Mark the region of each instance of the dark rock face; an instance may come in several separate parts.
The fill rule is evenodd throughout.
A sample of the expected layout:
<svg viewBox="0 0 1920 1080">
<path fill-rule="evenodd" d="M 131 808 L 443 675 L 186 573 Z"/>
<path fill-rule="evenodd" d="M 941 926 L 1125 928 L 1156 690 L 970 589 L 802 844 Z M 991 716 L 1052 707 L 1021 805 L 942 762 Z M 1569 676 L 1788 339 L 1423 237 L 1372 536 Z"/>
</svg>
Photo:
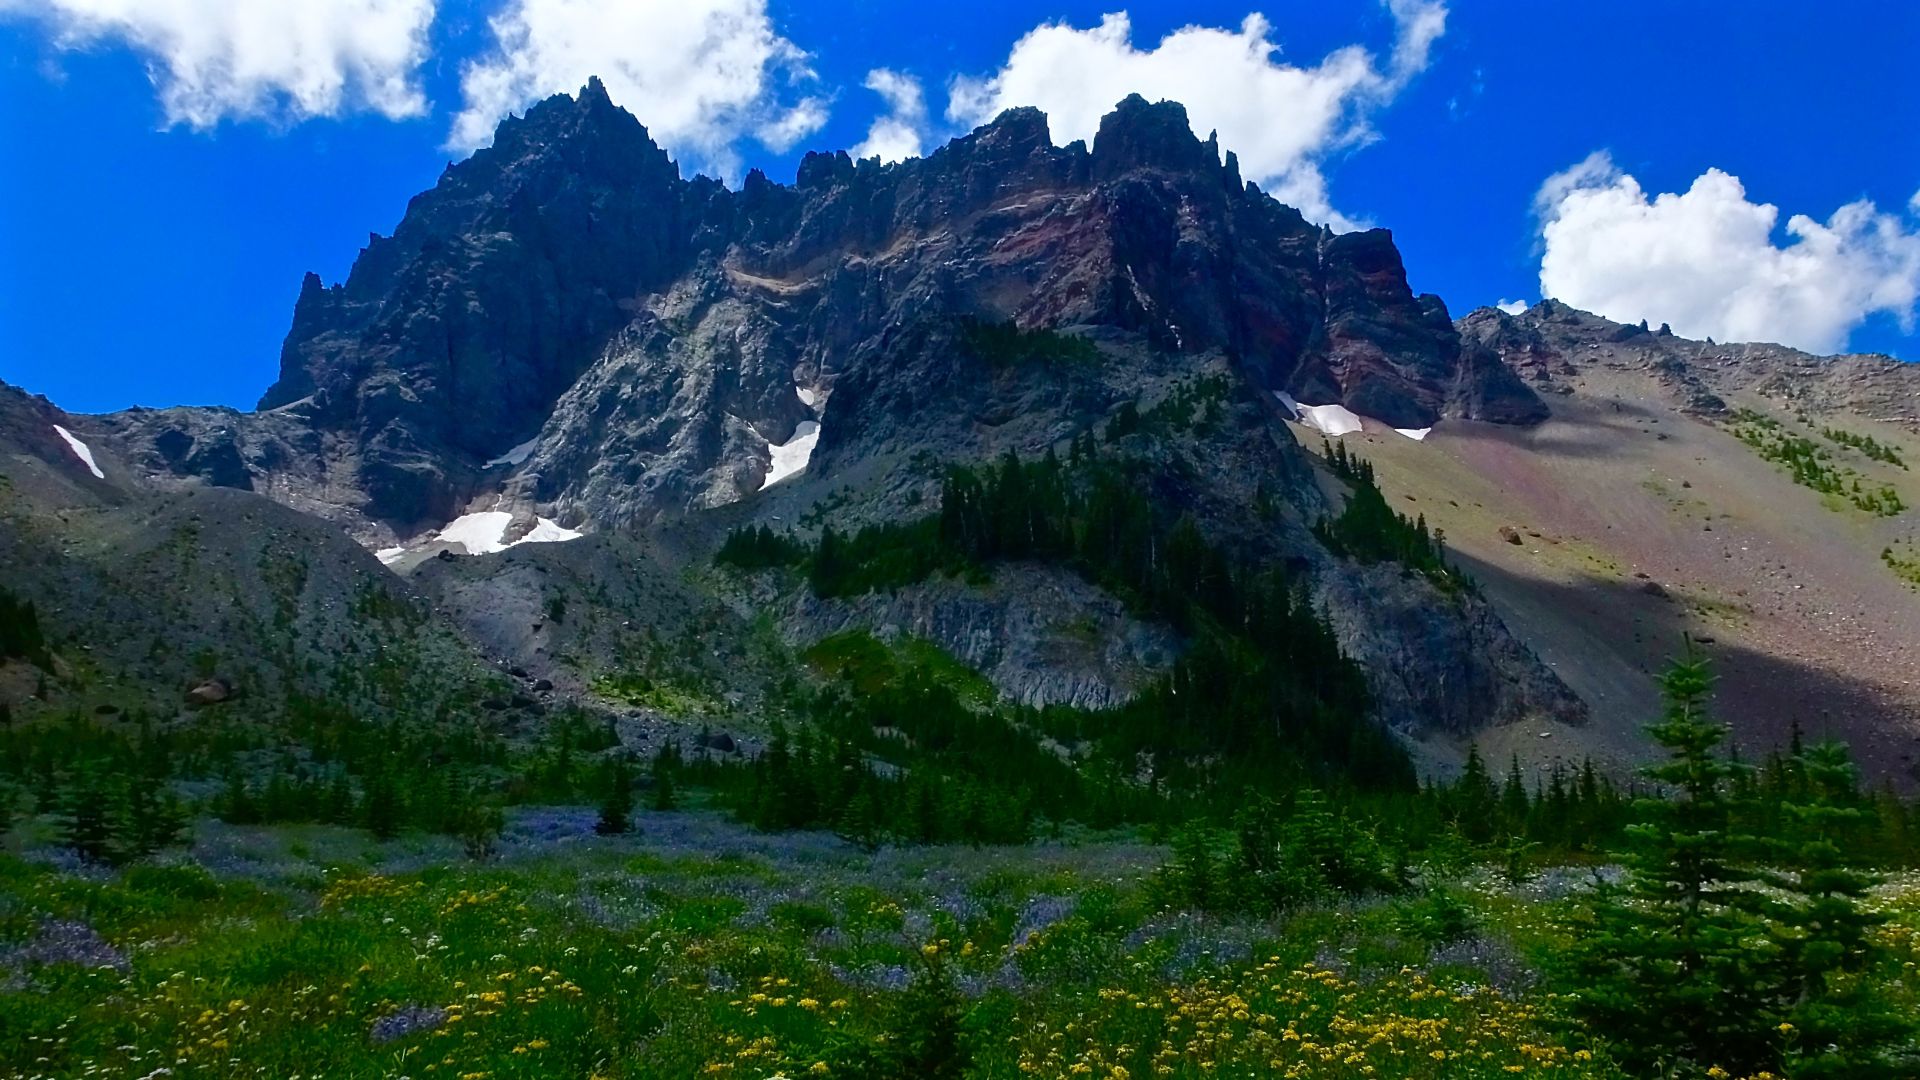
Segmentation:
<svg viewBox="0 0 1920 1080">
<path fill-rule="evenodd" d="M 1454 415 L 1525 424 L 1545 415 L 1538 398 L 1491 354 L 1466 350 L 1438 299 L 1413 296 L 1388 232 L 1334 236 L 1240 180 L 1235 158 L 1193 135 L 1181 105 L 1129 97 L 1104 119 L 1093 146 L 1053 147 L 1042 113 L 1018 108 L 923 159 L 886 167 L 836 154 L 809 154 L 790 188 L 753 173 L 737 193 L 703 177 L 688 180 L 595 80 L 575 98 L 557 96 L 502 124 L 493 147 L 449 168 L 435 188 L 414 199 L 393 237 L 372 237 L 343 285 L 305 280 L 275 383 L 260 408 L 300 417 L 342 456 L 329 487 L 354 492 L 358 512 L 403 534 L 449 519 L 487 479 L 487 462 L 537 433 L 541 436 L 521 492 L 598 520 L 636 520 L 731 500 L 759 485 L 767 442 L 783 442 L 809 414 L 793 396 L 796 376 L 824 387 L 868 364 L 886 362 L 916 328 L 960 315 L 1013 320 L 1027 326 L 1109 326 L 1176 353 L 1228 352 L 1256 385 L 1412 428 Z M 244 448 L 199 442 L 154 448 L 170 470 L 236 486 L 260 470 Z M 823 452 L 845 432 L 829 421 Z"/>
<path fill-rule="evenodd" d="M 464 469 L 536 430 L 557 397 L 579 377 L 610 333 L 626 321 L 631 298 L 660 286 L 682 270 L 693 229 L 682 215 L 697 194 L 632 116 L 612 105 L 596 80 L 576 100 L 559 96 L 501 125 L 493 147 L 449 168 L 436 188 L 414 199 L 394 237 L 372 237 L 345 284 L 325 289 L 312 274 L 305 281 L 282 357 L 282 376 L 260 402 L 268 410 L 309 398 L 315 424 L 349 433 L 363 448 L 362 481 L 374 516 L 403 522 L 450 514 Z"/>
</svg>

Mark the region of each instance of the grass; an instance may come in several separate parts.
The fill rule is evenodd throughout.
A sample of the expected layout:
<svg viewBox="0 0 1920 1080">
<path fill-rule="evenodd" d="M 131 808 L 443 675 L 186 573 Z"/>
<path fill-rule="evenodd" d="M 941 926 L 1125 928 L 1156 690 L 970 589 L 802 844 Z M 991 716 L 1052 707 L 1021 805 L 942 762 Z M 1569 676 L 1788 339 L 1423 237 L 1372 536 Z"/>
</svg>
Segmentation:
<svg viewBox="0 0 1920 1080">
<path fill-rule="evenodd" d="M 504 864 L 371 868 L 353 856 L 365 842 L 314 831 L 246 830 L 246 843 L 276 854 L 278 873 L 212 873 L 193 863 L 81 876 L 9 856 L 0 861 L 4 940 L 30 943 L 55 919 L 89 927 L 114 953 L 118 967 L 20 962 L 0 1000 L 0 1075 L 253 1076 L 643 1077 L 833 1075 L 852 1047 L 887 1034 L 892 1003 L 931 958 L 961 986 L 978 1076 L 1071 1075 L 1083 1063 L 1104 1075 L 1240 1076 L 1275 1059 L 1317 1071 L 1329 1062 L 1428 1063 L 1409 1075 L 1495 1075 L 1544 1051 L 1565 1075 L 1612 1075 L 1545 1030 L 1538 1003 L 1495 990 L 1466 970 L 1449 970 L 1444 988 L 1419 969 L 1427 950 L 1397 942 L 1399 904 L 1301 916 L 1297 928 L 1190 919 L 1154 905 L 1147 871 L 1157 853 L 1121 844 L 1078 850 L 855 853 L 820 840 L 782 853 L 687 849 L 656 816 L 660 839 L 626 843 L 578 838 L 570 851 L 510 854 Z M 1392 967 L 1375 976 L 1312 956 L 1343 943 Z M 289 854 L 293 835 L 322 852 L 305 860 Z"/>
<path fill-rule="evenodd" d="M 1786 469 L 1795 483 L 1822 494 L 1822 505 L 1839 513 L 1849 507 L 1878 516 L 1897 516 L 1907 508 L 1895 487 L 1868 479 L 1848 466 L 1835 463 L 1827 450 L 1810 438 L 1796 433 L 1773 417 L 1745 408 L 1735 410 L 1728 430 L 1763 458 Z M 1866 437 L 1846 437 L 1846 433 L 1827 429 L 1824 436 L 1840 445 L 1852 447 L 1871 458 L 1905 467 L 1895 452 Z"/>
<path fill-rule="evenodd" d="M 1161 905 L 1152 874 L 1164 851 L 1123 841 L 1020 849 L 897 849 L 868 854 L 815 833 L 765 838 L 703 813 L 643 814 L 638 838 L 594 838 L 587 809 L 533 808 L 517 812 L 498 863 L 466 864 L 418 837 L 377 845 L 343 829 L 204 826 L 191 858 L 104 874 L 0 855 L 0 1077 L 183 1076 L 304 1078 L 775 1077 L 855 1075 L 864 1049 L 900 1037 L 898 1003 L 931 971 L 953 986 L 976 1077 L 1622 1077 L 1601 1045 L 1559 1020 L 1559 1001 L 1538 988 L 1537 964 L 1564 946 L 1556 914 L 1581 875 L 1555 870 L 1518 889 L 1473 870 L 1439 890 L 1403 899 L 1350 900 L 1268 921 L 1198 916 Z M 1920 956 L 1920 882 L 1888 889 L 1881 905 L 1895 918 L 1882 932 L 1909 960 Z"/>
<path fill-rule="evenodd" d="M 1911 587 L 1920 588 L 1920 551 L 1911 540 L 1886 546 L 1881 553 L 1881 560 L 1894 575 Z"/>
<path fill-rule="evenodd" d="M 929 640 L 906 635 L 890 646 L 865 630 L 851 630 L 827 636 L 804 652 L 802 659 L 816 672 L 829 678 L 846 678 L 860 693 L 869 694 L 897 685 L 908 672 L 917 672 L 954 691 L 961 700 L 977 708 L 988 708 L 998 701 L 998 692 L 990 681 Z"/>
<path fill-rule="evenodd" d="M 592 683 L 592 690 L 600 696 L 636 707 L 648 708 L 673 716 L 694 718 L 717 715 L 722 711 L 720 703 L 710 695 L 665 679 L 649 677 L 634 671 L 600 675 Z"/>
</svg>

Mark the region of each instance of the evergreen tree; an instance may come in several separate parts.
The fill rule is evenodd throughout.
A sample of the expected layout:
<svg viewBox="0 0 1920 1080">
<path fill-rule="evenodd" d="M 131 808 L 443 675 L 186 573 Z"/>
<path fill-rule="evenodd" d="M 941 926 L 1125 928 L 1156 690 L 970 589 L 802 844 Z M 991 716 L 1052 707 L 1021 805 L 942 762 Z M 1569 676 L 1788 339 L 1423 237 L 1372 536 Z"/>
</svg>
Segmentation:
<svg viewBox="0 0 1920 1080">
<path fill-rule="evenodd" d="M 361 808 L 362 825 L 377 839 L 386 840 L 399 835 L 404 819 L 405 808 L 400 791 L 393 777 L 383 770 L 368 776 L 364 782 L 364 795 Z"/>
<path fill-rule="evenodd" d="M 1501 826 L 1509 837 L 1522 837 L 1526 836 L 1529 814 L 1531 809 L 1517 752 L 1512 757 L 1507 775 L 1501 791 L 1500 802 Z"/>
<path fill-rule="evenodd" d="M 878 847 L 882 829 L 878 807 L 870 787 L 863 784 L 847 801 L 836 828 L 838 835 L 868 851 L 873 851 Z"/>
<path fill-rule="evenodd" d="M 674 783 L 674 775 L 680 766 L 680 757 L 677 744 L 669 743 L 657 752 L 652 765 L 652 791 L 651 808 L 656 811 L 671 811 L 677 808 L 677 798 Z"/>
<path fill-rule="evenodd" d="M 114 831 L 121 854 L 127 858 L 141 858 L 180 842 L 188 823 L 188 815 L 180 800 L 165 788 L 165 781 L 148 776 L 136 776 L 128 784 L 123 814 Z"/>
<path fill-rule="evenodd" d="M 1753 913 L 1755 872 L 1746 861 L 1752 850 L 1752 838 L 1733 834 L 1734 808 L 1727 792 L 1741 768 L 1718 754 L 1726 730 L 1706 716 L 1712 678 L 1690 646 L 1660 679 L 1666 712 L 1648 731 L 1668 756 L 1644 773 L 1670 790 L 1670 797 L 1641 799 L 1642 823 L 1630 828 L 1629 878 L 1624 890 L 1608 889 L 1596 895 L 1574 957 L 1572 991 L 1575 1013 L 1609 1038 L 1632 1071 L 1671 1070 L 1683 1062 L 1698 1070 L 1720 1066 L 1743 1076 L 1768 1066 L 1771 1021 L 1763 975 L 1771 954 L 1756 945 L 1763 929 Z"/>
<path fill-rule="evenodd" d="M 631 816 L 634 809 L 633 785 L 630 766 L 622 755 L 613 755 L 605 767 L 603 782 L 605 793 L 600 806 L 599 817 L 594 830 L 601 835 L 625 834 L 632 828 Z"/>
<path fill-rule="evenodd" d="M 1787 836 L 1777 851 L 1799 866 L 1797 873 L 1774 876 L 1771 882 L 1784 890 L 1788 900 L 1773 907 L 1771 935 L 1777 946 L 1779 983 L 1788 1039 L 1787 1067 L 1793 1078 L 1893 1075 L 1885 1053 L 1913 1037 L 1915 1018 L 1901 1014 L 1871 977 L 1888 952 L 1873 934 L 1887 917 L 1867 911 L 1862 904 L 1879 877 L 1857 869 L 1851 856 L 1872 816 L 1862 805 L 1854 769 L 1843 746 L 1830 741 L 1803 748 L 1796 733 L 1788 774 L 1800 797 L 1785 804 Z"/>
<path fill-rule="evenodd" d="M 63 791 L 60 810 L 59 835 L 61 845 L 70 849 L 89 859 L 105 861 L 114 855 L 114 814 L 111 796 L 96 774 L 89 770 L 75 775 Z"/>
<path fill-rule="evenodd" d="M 1466 839 L 1477 846 L 1491 842 L 1497 827 L 1501 803 L 1498 790 L 1478 751 L 1477 745 L 1470 745 L 1468 756 L 1461 775 L 1453 786 L 1452 795 L 1455 821 Z"/>
</svg>

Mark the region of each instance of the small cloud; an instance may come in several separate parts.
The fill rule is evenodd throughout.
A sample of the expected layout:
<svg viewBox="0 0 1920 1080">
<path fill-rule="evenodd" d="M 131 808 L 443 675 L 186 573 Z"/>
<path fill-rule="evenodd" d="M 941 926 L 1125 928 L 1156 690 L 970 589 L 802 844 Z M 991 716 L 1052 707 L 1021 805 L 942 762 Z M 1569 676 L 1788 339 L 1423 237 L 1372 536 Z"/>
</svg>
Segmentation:
<svg viewBox="0 0 1920 1080">
<path fill-rule="evenodd" d="M 785 112 L 776 116 L 754 132 L 756 140 L 776 153 L 783 153 L 824 126 L 830 113 L 826 100 L 819 97 L 805 97 Z"/>
<path fill-rule="evenodd" d="M 0 0 L 0 18 L 24 16 L 46 24 L 56 48 L 70 51 L 113 40 L 144 56 L 167 124 L 209 130 L 224 120 L 268 119 L 292 122 L 365 111 L 399 120 L 424 114 L 429 108 L 417 75 L 428 53 L 428 31 L 435 14 L 435 0 L 301 0 L 294 2 L 207 3 L 189 0 Z"/>
<path fill-rule="evenodd" d="M 1510 315 L 1518 315 L 1524 313 L 1530 306 L 1525 300 L 1501 300 L 1494 306 L 1499 310 Z"/>
<path fill-rule="evenodd" d="M 1171 32 L 1150 48 L 1135 46 L 1127 13 L 1108 14 L 1097 26 L 1081 29 L 1063 21 L 1042 24 L 1019 39 L 1001 69 L 982 78 L 957 77 L 950 86 L 949 119 L 968 126 L 984 123 L 1008 108 L 1030 104 L 1045 112 L 1056 141 L 1092 140 L 1102 116 L 1129 93 L 1183 102 L 1197 131 L 1216 130 L 1224 146 L 1236 151 L 1243 174 L 1314 219 L 1347 229 L 1357 224 L 1330 205 L 1321 164 L 1331 154 L 1364 146 L 1378 138 L 1369 121 L 1430 64 L 1433 46 L 1444 33 L 1448 10 L 1439 0 L 1386 0 L 1397 31 L 1392 51 L 1383 57 L 1357 44 L 1336 49 L 1311 67 L 1282 62 L 1270 22 L 1260 14 L 1248 15 L 1236 29 L 1190 25 Z"/>
<path fill-rule="evenodd" d="M 922 154 L 923 136 L 927 121 L 927 111 L 921 86 L 913 77 L 886 69 L 875 69 L 869 73 L 864 85 L 880 95 L 887 103 L 888 111 L 873 122 L 866 137 L 852 152 L 856 160 L 877 157 L 887 164 Z"/>
<path fill-rule="evenodd" d="M 488 144 L 500 119 L 549 95 L 576 90 L 594 76 L 600 77 L 613 100 L 633 110 L 660 144 L 729 180 L 741 171 L 736 142 L 747 137 L 780 152 L 823 127 L 829 112 L 826 100 L 817 96 L 791 97 L 793 87 L 814 81 L 807 54 L 775 31 L 764 0 L 681 0 L 675 4 L 633 3 L 626 0 L 512 0 L 488 21 L 496 43 L 488 54 L 468 62 L 462 72 L 463 106 L 448 137 L 449 148 L 472 149 Z"/>
</svg>

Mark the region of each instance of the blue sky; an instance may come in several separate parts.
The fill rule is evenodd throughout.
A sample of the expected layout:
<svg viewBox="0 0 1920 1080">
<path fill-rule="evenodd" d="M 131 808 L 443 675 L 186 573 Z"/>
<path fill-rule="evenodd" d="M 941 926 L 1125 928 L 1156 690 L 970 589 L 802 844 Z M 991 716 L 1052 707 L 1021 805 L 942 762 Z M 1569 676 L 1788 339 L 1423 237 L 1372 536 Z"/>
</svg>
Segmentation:
<svg viewBox="0 0 1920 1080">
<path fill-rule="evenodd" d="M 1920 6 L 1903 3 L 1537 3 L 1422 0 L 1128 5 L 1125 28 L 1101 20 L 1116 4 L 975 2 L 963 10 L 909 4 L 682 0 L 668 4 L 589 0 L 307 0 L 299 17 L 241 17 L 209 36 L 186 0 L 0 0 L 0 376 L 78 412 L 190 402 L 250 406 L 271 379 L 303 271 L 339 281 L 370 231 L 390 232 L 405 207 L 498 113 L 610 63 L 614 97 L 657 131 L 687 171 L 759 168 L 784 181 L 807 148 L 931 149 L 995 107 L 1032 98 L 1057 116 L 1096 115 L 1119 85 L 1186 100 L 1197 118 L 1321 221 L 1392 227 L 1416 289 L 1440 293 L 1454 310 L 1551 293 L 1617 317 L 1671 321 L 1680 332 L 1920 356 L 1912 321 L 1920 271 L 1920 101 L 1903 71 L 1920 43 Z M 331 58 L 287 45 L 315 33 L 344 50 Z M 670 45 L 703 12 L 698 48 Z"/>
</svg>

